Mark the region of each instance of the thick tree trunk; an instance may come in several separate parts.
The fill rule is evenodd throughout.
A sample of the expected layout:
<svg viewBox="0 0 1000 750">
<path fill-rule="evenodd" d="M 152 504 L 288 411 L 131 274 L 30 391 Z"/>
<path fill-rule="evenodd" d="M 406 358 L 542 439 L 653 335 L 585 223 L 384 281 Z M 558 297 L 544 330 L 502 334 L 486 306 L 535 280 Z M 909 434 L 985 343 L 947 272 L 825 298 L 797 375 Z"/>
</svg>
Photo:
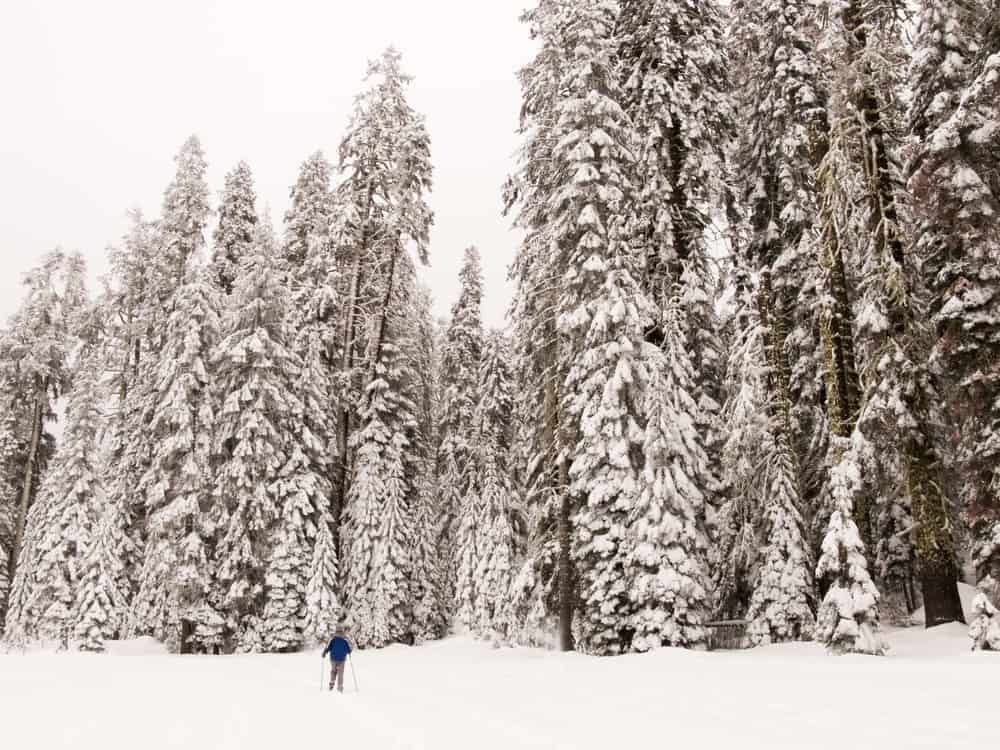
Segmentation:
<svg viewBox="0 0 1000 750">
<path fill-rule="evenodd" d="M 951 536 L 949 514 L 946 501 L 937 480 L 938 470 L 933 451 L 925 436 L 923 440 L 912 440 L 907 455 L 909 488 L 915 527 L 916 546 L 926 618 L 925 623 L 927 628 L 949 622 L 965 622 L 957 584 L 959 573 L 954 554 L 954 542 Z"/>
<path fill-rule="evenodd" d="M 22 488 L 16 521 L 11 553 L 10 579 L 13 580 L 19 560 L 24 538 L 26 522 L 32 494 L 32 487 L 42 430 L 44 413 L 44 401 L 48 388 L 48 382 L 44 382 L 36 393 L 32 414 L 32 428 L 27 459 L 25 465 Z"/>
<path fill-rule="evenodd" d="M 193 653 L 193 646 L 194 624 L 188 618 L 183 618 L 181 621 L 180 646 L 180 654 L 189 654 Z"/>
<path fill-rule="evenodd" d="M 572 628 L 575 603 L 571 554 L 571 504 L 568 488 L 568 468 L 564 462 L 560 469 L 560 488 L 561 498 L 558 523 L 559 555 L 558 587 L 559 591 L 559 631 L 561 651 L 572 651 L 575 647 Z"/>
<path fill-rule="evenodd" d="M 915 424 L 906 442 L 908 485 L 916 531 L 916 551 L 926 611 L 928 627 L 950 621 L 964 622 L 957 586 L 958 572 L 946 500 L 943 493 L 925 396 L 928 388 L 920 373 L 901 373 L 909 382 L 905 383 L 911 414 Z M 905 252 L 886 137 L 886 128 L 872 82 L 872 72 L 864 63 L 859 71 L 862 81 L 854 103 L 861 120 L 861 138 L 869 214 L 868 231 L 872 238 L 876 258 L 891 258 L 904 285 Z M 843 18 L 848 37 L 849 63 L 856 65 L 868 46 L 867 31 L 860 0 L 852 0 L 845 8 Z M 896 294 L 890 294 L 889 314 L 891 333 L 905 352 L 911 333 L 908 291 L 905 287 Z"/>
</svg>

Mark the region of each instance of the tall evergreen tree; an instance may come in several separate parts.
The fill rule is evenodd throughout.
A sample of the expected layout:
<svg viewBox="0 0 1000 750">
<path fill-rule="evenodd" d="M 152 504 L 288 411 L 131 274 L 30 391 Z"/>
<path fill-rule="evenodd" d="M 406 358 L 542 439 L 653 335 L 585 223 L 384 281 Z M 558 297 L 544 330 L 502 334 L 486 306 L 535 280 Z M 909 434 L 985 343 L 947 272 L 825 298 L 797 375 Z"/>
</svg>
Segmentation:
<svg viewBox="0 0 1000 750">
<path fill-rule="evenodd" d="M 512 483 L 511 460 L 511 442 L 513 407 L 508 346 L 502 334 L 494 330 L 485 339 L 477 386 L 479 397 L 474 416 L 476 482 L 478 507 L 475 580 L 477 597 L 473 625 L 480 636 L 504 639 L 508 637 L 512 625 L 508 599 L 510 580 L 515 560 L 515 530 L 514 525 L 516 497 Z"/>
<path fill-rule="evenodd" d="M 412 606 L 410 570 L 413 539 L 413 518 L 408 500 L 412 491 L 412 475 L 407 459 L 411 444 L 409 435 L 414 427 L 414 406 L 407 394 L 400 353 L 395 343 L 386 342 L 374 378 L 366 390 L 364 407 L 361 411 L 361 427 L 352 439 L 356 453 L 354 472 L 347 500 L 347 515 L 344 526 L 345 569 L 344 574 L 345 597 L 353 625 L 352 634 L 360 646 L 382 646 L 405 639 L 411 628 Z"/>
<path fill-rule="evenodd" d="M 433 300 L 428 288 L 420 286 L 412 296 L 413 310 L 407 317 L 411 322 L 407 329 L 415 379 L 417 469 L 418 483 L 414 520 L 414 540 L 412 558 L 412 571 L 414 610 L 414 635 L 418 642 L 439 638 L 445 634 L 450 604 L 445 599 L 446 566 L 450 566 L 451 560 L 444 561 L 441 552 L 442 531 L 446 522 L 441 513 L 441 479 L 439 472 L 441 437 L 439 428 L 442 399 L 441 388 L 441 332 L 432 315 Z"/>
<path fill-rule="evenodd" d="M 879 503 L 891 502 L 891 496 L 904 494 L 912 506 L 916 560 L 919 568 L 928 626 L 963 618 L 957 587 L 958 572 L 946 484 L 942 471 L 941 446 L 935 430 L 935 405 L 939 400 L 927 368 L 927 339 L 918 310 L 922 289 L 915 282 L 915 258 L 902 221 L 900 169 L 892 146 L 895 138 L 893 62 L 899 54 L 895 3 L 851 0 L 836 7 L 830 21 L 831 69 L 837 71 L 832 117 L 851 141 L 847 157 L 852 175 L 847 178 L 850 235 L 860 249 L 862 277 L 862 298 L 858 326 L 870 375 L 858 425 L 869 442 L 898 445 L 903 482 L 887 469 L 893 453 L 883 449 L 881 473 L 888 486 L 878 487 Z"/>
<path fill-rule="evenodd" d="M 171 299 L 171 308 L 151 383 L 148 431 L 153 442 L 149 466 L 137 488 L 143 494 L 147 516 L 146 544 L 131 625 L 132 632 L 149 633 L 183 653 L 219 646 L 223 621 L 209 600 L 215 583 L 211 561 L 215 530 L 222 519 L 213 494 L 211 458 L 214 426 L 218 410 L 214 401 L 210 360 L 220 337 L 219 297 L 205 273 L 193 270 Z"/>
<path fill-rule="evenodd" d="M 957 4 L 923 0 L 910 79 L 913 95 L 909 121 L 915 151 L 910 168 L 910 185 L 917 222 L 918 249 L 930 291 L 936 334 L 931 359 L 937 378 L 945 383 L 952 413 L 962 415 L 957 426 L 960 446 L 959 466 L 963 476 L 961 505 L 972 532 L 973 555 L 978 583 L 995 604 L 1000 604 L 1000 405 L 1000 378 L 994 365 L 1000 355 L 1000 279 L 995 271 L 1000 258 L 1000 234 L 995 223 L 1000 206 L 999 138 L 994 125 L 1000 117 L 997 101 L 1000 55 L 1000 5 L 974 0 Z"/>
<path fill-rule="evenodd" d="M 350 406 L 366 402 L 362 391 L 375 379 L 383 342 L 387 340 L 390 299 L 396 292 L 405 265 L 407 248 L 412 249 L 423 264 L 428 262 L 429 231 L 434 217 L 426 199 L 432 184 L 429 137 L 424 119 L 407 101 L 407 88 L 412 80 L 401 68 L 401 55 L 391 47 L 369 64 L 365 88 L 356 98 L 354 109 L 339 151 L 341 179 L 338 188 L 338 219 L 334 241 L 345 281 L 340 353 L 341 396 L 337 414 L 339 470 L 335 483 L 334 515 L 336 520 L 343 509 L 352 473 L 353 452 L 348 442 L 358 416 Z M 375 320 L 367 327 L 366 315 Z"/>
<path fill-rule="evenodd" d="M 318 442 L 304 420 L 299 378 L 303 365 L 289 347 L 287 288 L 278 269 L 277 245 L 266 223 L 258 233 L 253 253 L 243 265 L 223 323 L 223 337 L 213 358 L 219 406 L 214 442 L 215 482 L 214 494 L 224 514 L 214 558 L 220 588 L 217 605 L 224 612 L 232 646 L 242 651 L 281 650 L 297 647 L 301 641 L 318 513 L 322 501 L 325 479 L 313 470 Z"/>
<path fill-rule="evenodd" d="M 564 94 L 557 105 L 553 155 L 567 179 L 551 194 L 553 245 L 566 266 L 560 286 L 558 326 L 568 373 L 565 386 L 566 412 L 573 422 L 565 427 L 569 436 L 571 494 L 580 501 L 574 517 L 573 554 L 579 573 L 580 647 L 592 653 L 616 653 L 630 648 L 631 632 L 626 570 L 629 541 L 626 537 L 627 511 L 637 502 L 639 466 L 633 457 L 642 441 L 642 404 L 649 377 L 642 336 L 644 320 L 650 314 L 635 276 L 637 270 L 622 214 L 631 187 L 628 120 L 617 102 L 619 91 L 614 65 L 614 5 L 592 0 L 560 8 L 556 23 L 570 52 L 558 89 Z"/>
<path fill-rule="evenodd" d="M 465 251 L 460 274 L 460 294 L 451 311 L 451 319 L 445 334 L 441 357 L 441 376 L 444 387 L 440 428 L 442 472 L 440 504 L 445 517 L 441 547 L 450 558 L 448 581 L 460 619 L 466 627 L 472 627 L 475 616 L 475 587 L 478 556 L 476 540 L 481 512 L 476 481 L 479 469 L 475 462 L 474 416 L 479 395 L 479 370 L 483 347 L 483 333 L 481 319 L 482 289 L 482 268 L 478 250 L 472 246 Z"/>
</svg>

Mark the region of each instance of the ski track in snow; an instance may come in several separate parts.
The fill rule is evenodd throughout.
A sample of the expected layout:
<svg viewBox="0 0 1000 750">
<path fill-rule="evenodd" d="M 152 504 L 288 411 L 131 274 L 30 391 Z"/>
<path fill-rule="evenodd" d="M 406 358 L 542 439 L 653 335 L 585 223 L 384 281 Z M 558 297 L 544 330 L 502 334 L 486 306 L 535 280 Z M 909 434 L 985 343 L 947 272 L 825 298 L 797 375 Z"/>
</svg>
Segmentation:
<svg viewBox="0 0 1000 750">
<path fill-rule="evenodd" d="M 648 746 L 757 749 L 851 748 L 956 750 L 994 746 L 1000 736 L 1000 714 L 996 709 L 1000 654 L 971 653 L 965 627 L 954 625 L 926 631 L 916 628 L 887 633 L 894 647 L 890 657 L 827 656 L 817 644 L 796 644 L 725 653 L 700 653 L 667 649 L 651 654 L 602 659 L 525 649 L 494 649 L 461 637 L 417 648 L 398 646 L 354 655 L 361 693 L 355 693 L 349 667 L 343 695 L 320 690 L 319 653 L 278 656 L 185 657 L 165 655 L 144 644 L 115 644 L 112 655 L 32 653 L 0 656 L 0 722 L 12 747 L 120 750 L 174 748 L 277 750 L 284 748 L 349 748 L 353 750 L 419 750 L 543 748 L 561 750 L 630 748 Z"/>
</svg>

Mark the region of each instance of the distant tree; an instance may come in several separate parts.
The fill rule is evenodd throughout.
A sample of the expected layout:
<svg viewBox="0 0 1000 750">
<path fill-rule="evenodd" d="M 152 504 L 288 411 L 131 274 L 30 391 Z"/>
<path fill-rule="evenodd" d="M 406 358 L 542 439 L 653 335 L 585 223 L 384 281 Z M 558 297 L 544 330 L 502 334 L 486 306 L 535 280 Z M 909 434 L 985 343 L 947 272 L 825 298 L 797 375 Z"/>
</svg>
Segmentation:
<svg viewBox="0 0 1000 750">
<path fill-rule="evenodd" d="M 249 166 L 241 160 L 225 177 L 225 186 L 221 196 L 218 214 L 218 222 L 214 235 L 214 247 L 212 265 L 213 280 L 224 294 L 231 294 L 241 261 L 251 250 L 258 220 L 253 177 Z"/>
<path fill-rule="evenodd" d="M 209 190 L 205 177 L 207 165 L 200 141 L 197 136 L 192 135 L 184 143 L 175 158 L 177 166 L 174 178 L 164 193 L 158 230 L 161 254 L 157 261 L 162 264 L 162 272 L 156 276 L 157 281 L 156 288 L 162 305 L 186 277 L 190 260 L 197 257 L 206 244 L 205 232 L 211 211 L 209 203 Z"/>
<path fill-rule="evenodd" d="M 475 617 L 475 586 L 479 555 L 477 548 L 478 525 L 482 516 L 477 480 L 480 469 L 476 463 L 474 420 L 479 393 L 479 371 L 483 348 L 483 333 L 481 319 L 482 289 L 482 268 L 478 250 L 471 246 L 465 252 L 460 273 L 460 296 L 452 308 L 450 321 L 445 333 L 441 356 L 441 377 L 444 384 L 440 423 L 442 472 L 440 505 L 444 515 L 442 548 L 450 559 L 446 563 L 449 568 L 447 584 L 459 619 L 468 628 L 472 628 Z"/>
</svg>

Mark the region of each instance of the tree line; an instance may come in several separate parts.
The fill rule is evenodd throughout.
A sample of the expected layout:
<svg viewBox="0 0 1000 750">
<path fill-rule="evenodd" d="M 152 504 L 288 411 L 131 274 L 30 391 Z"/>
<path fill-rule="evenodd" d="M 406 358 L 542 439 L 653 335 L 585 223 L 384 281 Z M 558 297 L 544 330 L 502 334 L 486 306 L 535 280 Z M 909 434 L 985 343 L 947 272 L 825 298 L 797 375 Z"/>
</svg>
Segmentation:
<svg viewBox="0 0 1000 750">
<path fill-rule="evenodd" d="M 753 644 L 816 639 L 835 652 L 884 653 L 880 621 L 905 621 L 922 605 L 928 626 L 964 620 L 958 582 L 977 583 L 971 632 L 976 647 L 1000 649 L 1000 351 L 1000 89 L 1000 5 L 996 1 L 778 0 L 540 0 L 523 16 L 537 54 L 520 72 L 522 148 L 503 197 L 521 239 L 509 271 L 515 286 L 507 332 L 485 332 L 481 320 L 482 270 L 474 247 L 463 257 L 460 294 L 447 320 L 435 320 L 416 266 L 429 261 L 431 147 L 423 120 L 405 101 L 408 80 L 391 50 L 373 64 L 333 166 L 317 153 L 300 170 L 281 238 L 257 210 L 249 168 L 241 164 L 227 176 L 206 261 L 209 196 L 199 143 L 184 144 L 158 220 L 136 216 L 95 301 L 87 296 L 80 257 L 56 252 L 26 278 L 29 294 L 0 341 L 3 389 L 0 593 L 5 592 L 7 641 L 55 640 L 97 649 L 105 638 L 151 634 L 180 651 L 285 651 L 323 637 L 336 619 L 347 618 L 363 647 L 432 639 L 458 628 L 492 640 L 613 654 L 670 646 L 703 647 L 713 618 L 745 618 Z M 57 400 L 67 404 L 58 446 L 47 429 Z"/>
</svg>

